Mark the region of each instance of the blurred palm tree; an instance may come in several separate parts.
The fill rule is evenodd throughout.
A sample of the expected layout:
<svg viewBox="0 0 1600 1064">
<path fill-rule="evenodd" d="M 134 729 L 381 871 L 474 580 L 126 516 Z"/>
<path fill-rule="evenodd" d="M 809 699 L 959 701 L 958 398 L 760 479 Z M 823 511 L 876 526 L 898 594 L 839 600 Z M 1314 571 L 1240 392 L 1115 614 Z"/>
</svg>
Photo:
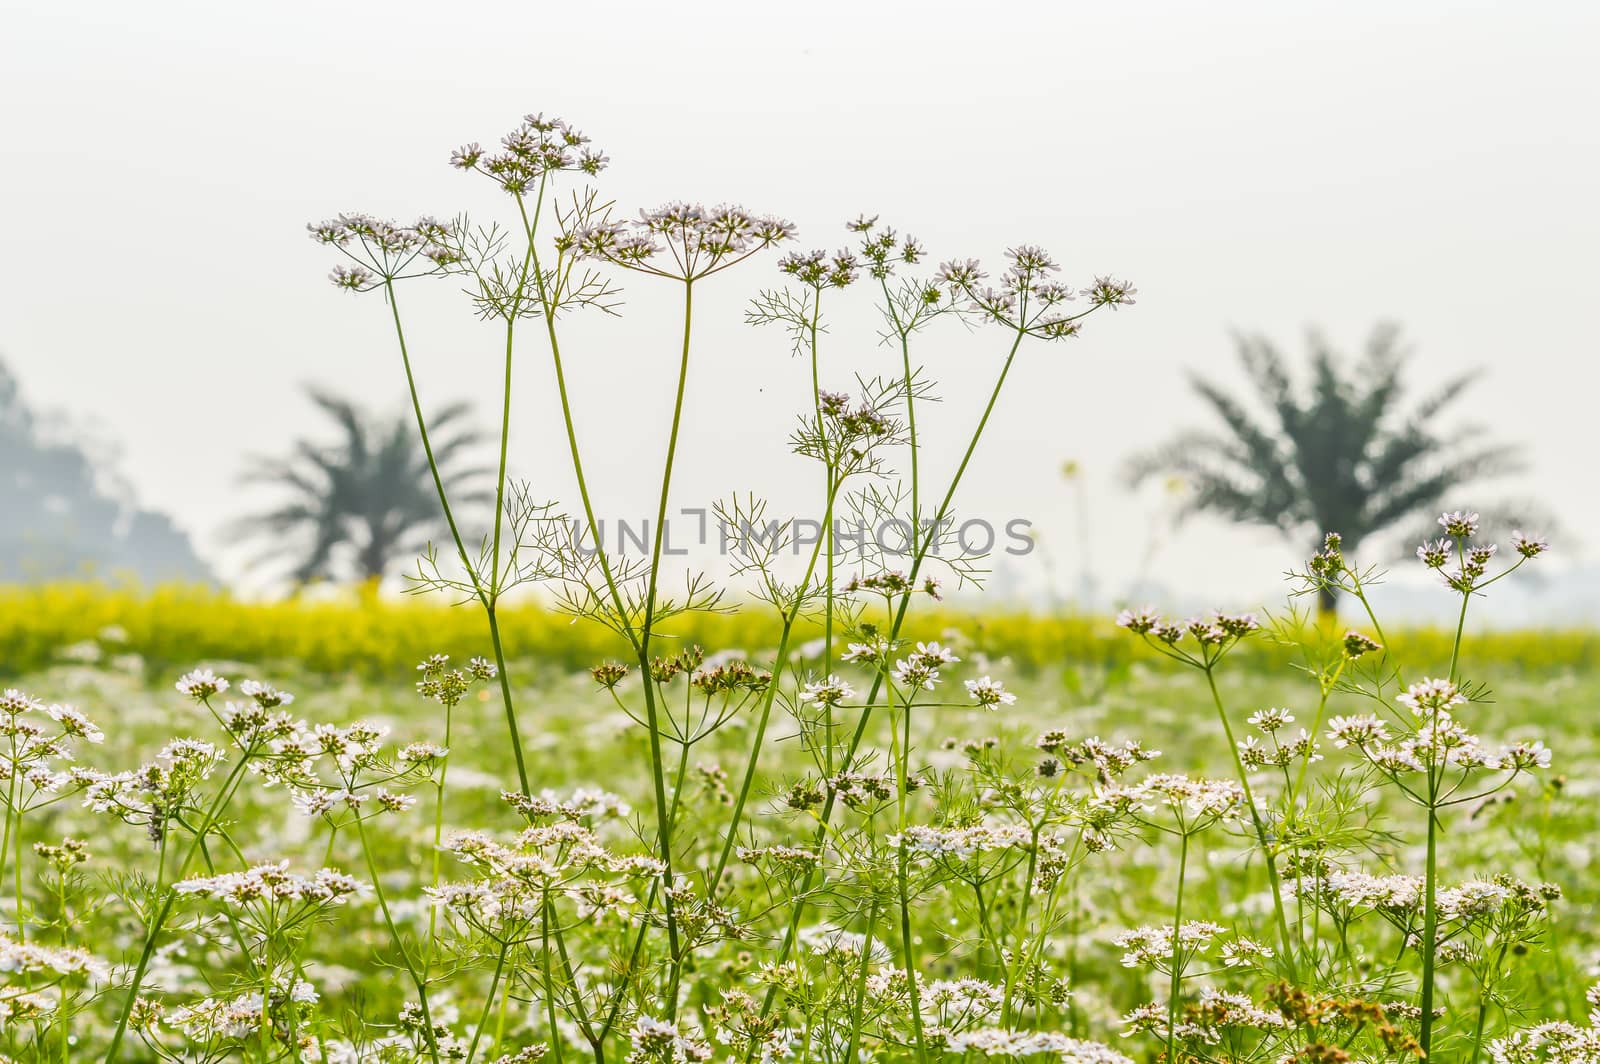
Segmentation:
<svg viewBox="0 0 1600 1064">
<path fill-rule="evenodd" d="M 1283 356 L 1266 338 L 1238 335 L 1235 340 L 1239 357 L 1266 417 L 1250 411 L 1248 402 L 1193 374 L 1190 383 L 1221 422 L 1221 431 L 1186 431 L 1129 463 L 1129 480 L 1135 485 L 1151 476 L 1178 475 L 1191 487 L 1184 516 L 1207 512 L 1239 523 L 1270 526 L 1316 550 L 1325 531 L 1341 532 L 1346 551 L 1354 551 L 1363 541 L 1442 510 L 1447 492 L 1454 500 L 1469 483 L 1519 470 L 1522 464 L 1514 449 L 1488 439 L 1481 427 L 1440 428 L 1437 422 L 1478 376 L 1472 371 L 1447 379 L 1408 408 L 1403 378 L 1408 356 L 1393 324 L 1375 327 L 1359 359 L 1341 358 L 1318 333 L 1310 336 L 1309 382 L 1302 386 L 1292 379 Z M 1323 592 L 1318 605 L 1326 616 L 1337 608 L 1332 592 Z"/>
<path fill-rule="evenodd" d="M 291 579 L 298 585 L 317 580 L 355 579 L 374 587 L 400 561 L 410 561 L 425 549 L 429 539 L 448 531 L 425 453 L 409 412 L 377 417 L 348 400 L 315 388 L 307 390 L 311 401 L 337 426 L 338 441 L 327 444 L 304 438 L 296 441 L 288 458 L 254 458 L 242 480 L 285 489 L 289 498 L 278 507 L 245 517 L 231 526 L 235 536 L 271 541 L 256 563 L 289 562 Z M 472 408 L 461 402 L 441 409 L 430 418 L 430 438 L 441 476 L 451 487 L 451 504 L 468 506 L 493 501 L 493 492 L 478 485 L 495 474 L 490 467 L 469 464 L 469 452 L 486 438 L 467 423 Z"/>
</svg>

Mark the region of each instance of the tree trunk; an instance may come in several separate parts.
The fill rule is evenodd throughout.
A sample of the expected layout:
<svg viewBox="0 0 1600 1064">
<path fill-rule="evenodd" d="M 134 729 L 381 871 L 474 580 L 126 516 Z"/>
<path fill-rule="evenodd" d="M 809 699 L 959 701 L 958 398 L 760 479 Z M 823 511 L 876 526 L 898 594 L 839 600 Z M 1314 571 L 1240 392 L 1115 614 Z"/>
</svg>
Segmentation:
<svg viewBox="0 0 1600 1064">
<path fill-rule="evenodd" d="M 1317 596 L 1318 618 L 1320 622 L 1332 622 L 1336 620 L 1338 611 L 1336 590 L 1326 585 L 1319 587 Z"/>
</svg>

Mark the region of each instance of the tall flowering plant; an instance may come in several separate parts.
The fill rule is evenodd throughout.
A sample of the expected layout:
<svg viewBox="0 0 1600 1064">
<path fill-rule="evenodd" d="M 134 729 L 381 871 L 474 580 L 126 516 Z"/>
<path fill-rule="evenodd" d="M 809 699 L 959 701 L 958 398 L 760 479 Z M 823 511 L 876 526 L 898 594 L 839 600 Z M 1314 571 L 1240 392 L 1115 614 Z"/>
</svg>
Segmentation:
<svg viewBox="0 0 1600 1064">
<path fill-rule="evenodd" d="M 1557 939 L 1558 861 L 1538 836 L 1526 861 L 1463 840 L 1554 760 L 1470 675 L 1467 610 L 1494 583 L 1548 550 L 1537 536 L 1513 534 L 1505 566 L 1470 512 L 1447 513 L 1418 556 L 1461 599 L 1449 659 L 1420 666 L 1395 650 L 1367 592 L 1380 575 L 1346 557 L 1337 533 L 1295 578 L 1297 592 L 1343 592 L 1364 611 L 1360 629 L 1327 632 L 1289 614 L 1217 612 L 1181 621 L 1131 608 L 1118 621 L 1179 673 L 1175 683 L 1135 668 L 1097 693 L 1105 705 L 1063 705 L 1044 680 L 1016 678 L 964 632 L 930 632 L 921 606 L 982 571 L 956 530 L 966 473 L 1036 345 L 1070 340 L 1089 314 L 1133 303 L 1133 288 L 1106 276 L 1070 285 L 1040 247 L 1013 246 L 994 277 L 973 259 L 932 265 L 922 243 L 868 215 L 847 223 L 845 247 L 797 251 L 794 227 L 774 216 L 681 203 L 624 216 L 595 187 L 608 159 L 566 122 L 530 115 L 495 148 L 460 147 L 451 164 L 505 194 L 504 219 L 390 222 L 352 213 L 310 227 L 339 258 L 334 284 L 383 302 L 425 451 L 431 427 L 406 314 L 414 284 L 445 279 L 496 329 L 502 391 L 495 505 L 480 527 L 435 461 L 429 471 L 451 539 L 420 559 L 412 590 L 449 595 L 483 614 L 484 656 L 420 661 L 402 710 L 347 688 L 301 700 L 271 684 L 198 667 L 161 694 L 158 743 L 112 769 L 77 762 L 123 755 L 134 743 L 75 709 L 9 689 L 0 698 L 0 895 L 0 1060 L 436 1064 L 448 1062 L 941 1061 L 1043 1057 L 1073 1063 L 1340 1064 L 1593 1062 L 1597 1037 Z M 665 534 L 699 360 L 697 320 L 742 309 L 750 325 L 782 333 L 810 372 L 785 444 L 811 471 L 820 529 L 772 519 L 756 494 L 720 501 L 728 570 L 675 578 Z M 649 531 L 633 556 L 607 544 L 588 475 L 594 429 L 567 389 L 571 314 L 619 314 L 622 281 L 671 286 L 676 370 Z M 614 637 L 614 657 L 571 682 L 532 677 L 507 656 L 498 610 L 523 587 Z M 946 469 L 930 459 L 925 337 L 955 326 L 994 358 Z M 576 519 L 510 474 L 513 423 L 560 413 Z M 771 610 L 779 637 L 767 648 L 688 646 L 674 636 L 687 613 Z M 838 310 L 859 299 L 875 308 L 884 363 L 835 377 Z M 1239 668 L 1289 653 L 1308 688 L 1302 705 L 1258 703 Z M 512 378 L 529 356 L 549 365 L 544 407 L 513 410 Z M 1551 957 L 1566 1001 L 1547 1022 L 1522 1021 Z M 765 261 L 769 284 L 729 302 L 732 273 L 751 278 Z M 1189 694 L 1200 712 L 1159 719 L 1160 700 Z M 899 528 L 899 542 L 848 537 L 858 524 Z M 1163 754 L 1126 733 L 1132 720 L 1161 730 Z M 1536 824 L 1503 827 L 1500 843 L 1540 835 Z"/>
<path fill-rule="evenodd" d="M 695 297 L 717 277 L 796 239 L 789 221 L 732 207 L 673 202 L 626 219 L 593 186 L 609 161 L 582 133 L 560 119 L 531 114 L 490 151 L 471 143 L 452 154 L 452 166 L 495 183 L 511 200 L 508 227 L 426 217 L 407 225 L 347 214 L 311 227 L 312 237 L 343 255 L 330 278 L 341 289 L 384 294 L 439 499 L 449 521 L 458 571 L 447 571 L 430 557 L 417 585 L 463 592 L 485 611 L 520 791 L 531 794 L 528 766 L 495 613 L 502 596 L 520 583 L 546 582 L 566 608 L 616 631 L 638 680 L 609 668 L 596 677 L 642 727 L 649 749 L 661 884 L 654 896 L 667 941 L 664 1017 L 673 1020 L 687 956 L 679 902 L 695 858 L 681 852 L 671 809 L 686 784 L 689 749 L 710 733 L 673 719 L 671 684 L 696 664 L 656 656 L 664 625 L 685 612 L 721 608 L 723 591 L 711 577 L 693 575 L 679 596 L 663 594 L 663 546 L 675 467 L 694 347 Z M 848 224 L 856 245 L 836 251 L 788 252 L 776 263 L 788 286 L 759 293 L 747 315 L 752 324 L 784 326 L 811 365 L 812 389 L 790 443 L 795 452 L 821 465 L 823 529 L 798 580 L 780 575 L 775 548 L 795 534 L 787 525 L 763 544 L 748 537 L 761 503 L 734 499 L 717 509 L 734 539 L 739 573 L 754 576 L 756 595 L 782 614 L 782 640 L 752 684 L 753 738 L 715 858 L 702 873 L 706 896 L 717 893 L 743 828 L 774 707 L 795 704 L 808 748 L 830 780 L 856 772 L 875 716 L 888 712 L 902 809 L 911 776 L 909 738 L 919 693 L 936 688 L 938 656 L 895 659 L 913 597 L 939 594 L 935 561 L 970 579 L 970 558 L 949 546 L 958 490 L 1025 342 L 1072 338 L 1089 312 L 1134 303 L 1133 286 L 1106 276 L 1072 287 L 1048 252 L 1033 246 L 1015 247 L 993 283 L 976 260 L 953 260 L 918 278 L 911 273 L 927 259 L 921 243 L 867 216 Z M 680 354 L 648 558 L 634 561 L 607 549 L 592 498 L 564 364 L 564 317 L 581 309 L 618 313 L 618 278 L 632 275 L 675 286 L 681 294 Z M 480 316 L 504 323 L 504 370 L 498 482 L 491 532 L 473 547 L 458 524 L 428 444 L 428 427 L 401 313 L 400 282 L 439 276 L 461 279 Z M 923 474 L 916 416 L 932 387 L 913 360 L 914 340 L 940 318 L 992 325 L 1005 355 L 958 466 L 940 485 Z M 551 364 L 582 514 L 578 537 L 563 539 L 554 504 L 530 505 L 525 490 L 508 489 L 508 449 L 519 322 L 534 318 Z M 859 383 L 859 396 L 822 387 L 823 309 L 859 283 L 868 285 L 900 356 L 899 371 Z M 820 614 L 825 634 L 819 676 L 832 683 L 836 630 L 868 640 L 881 651 L 853 659 L 872 667 L 870 687 L 861 699 L 816 694 L 817 680 L 794 658 L 792 634 L 799 619 Z M 841 581 L 836 517 L 848 508 L 874 526 L 888 519 L 910 530 L 903 565 L 881 547 Z M 901 933 L 909 948 L 908 856 L 899 860 Z M 838 795 L 830 787 L 819 816 L 819 840 L 829 829 Z M 979 705 L 1010 697 L 986 679 L 972 694 Z M 893 452 L 906 452 L 910 477 L 896 480 L 885 462 Z M 786 956 L 806 906 L 797 905 Z"/>
</svg>

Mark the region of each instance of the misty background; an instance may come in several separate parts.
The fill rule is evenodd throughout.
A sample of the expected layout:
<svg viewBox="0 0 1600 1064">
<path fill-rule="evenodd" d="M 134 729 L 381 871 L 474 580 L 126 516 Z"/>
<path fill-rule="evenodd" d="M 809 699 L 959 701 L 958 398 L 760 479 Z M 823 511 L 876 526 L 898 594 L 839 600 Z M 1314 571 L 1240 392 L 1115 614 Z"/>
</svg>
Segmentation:
<svg viewBox="0 0 1600 1064">
<path fill-rule="evenodd" d="M 303 387 L 314 384 L 385 410 L 403 401 L 403 383 L 382 298 L 347 296 L 324 279 L 335 259 L 307 239 L 304 224 L 345 210 L 506 218 L 506 198 L 446 165 L 453 146 L 495 140 L 529 110 L 568 118 L 612 158 L 599 186 L 628 213 L 672 198 L 735 203 L 796 221 L 800 248 L 847 246 L 843 222 L 864 211 L 920 237 L 934 260 L 977 255 L 996 268 L 1005 247 L 1029 241 L 1051 250 L 1072 282 L 1111 272 L 1138 285 L 1138 306 L 1095 314 L 1077 341 L 1028 348 L 962 491 L 966 514 L 1032 520 L 1041 549 L 996 573 L 994 594 L 1039 605 L 1082 599 L 1086 558 L 1096 609 L 1137 590 L 1201 601 L 1279 602 L 1279 578 L 1310 546 L 1208 519 L 1167 531 L 1173 501 L 1160 484 L 1132 493 L 1121 478 L 1127 456 L 1208 417 L 1187 388 L 1186 370 L 1242 390 L 1231 332 L 1265 333 L 1298 365 L 1310 325 L 1354 355 L 1378 320 L 1398 321 L 1415 353 L 1409 378 L 1417 391 L 1470 367 L 1487 371 L 1457 414 L 1522 447 L 1528 470 L 1495 491 L 1540 499 L 1560 523 L 1545 584 L 1497 609 L 1511 622 L 1600 620 L 1592 430 L 1600 330 L 1595 317 L 1600 80 L 1592 61 L 1600 14 L 1592 4 L 813 4 L 804 9 L 752 6 L 459 4 L 449 11 L 418 3 L 256 6 L 9 3 L 0 17 L 0 179 L 9 221 L 0 269 L 0 352 L 32 407 L 68 418 L 67 437 L 92 440 L 125 531 L 140 512 L 187 535 L 203 570 L 249 590 L 252 579 L 227 527 L 264 500 L 238 481 L 249 455 L 282 453 L 294 437 L 326 431 Z M 815 471 L 784 448 L 792 418 L 808 403 L 809 372 L 780 333 L 743 324 L 747 298 L 781 281 L 773 254 L 720 278 L 697 297 L 697 345 L 673 501 L 688 508 L 754 488 L 781 513 L 806 512 Z M 627 277 L 624 317 L 573 319 L 567 365 L 599 511 L 632 519 L 652 507 L 679 341 L 673 292 Z M 425 395 L 470 402 L 491 428 L 501 369 L 497 338 L 444 281 L 406 288 L 407 317 Z M 919 352 L 945 401 L 928 419 L 929 468 L 946 475 L 1002 354 L 997 338 L 950 327 L 928 335 Z M 529 334 L 518 361 L 512 467 L 540 496 L 574 502 L 547 351 Z M 898 364 L 879 346 L 865 293 L 849 293 L 824 352 L 824 387 Z M 1398 608 L 1422 617 L 1442 599 L 1414 572 L 1390 592 Z"/>
</svg>

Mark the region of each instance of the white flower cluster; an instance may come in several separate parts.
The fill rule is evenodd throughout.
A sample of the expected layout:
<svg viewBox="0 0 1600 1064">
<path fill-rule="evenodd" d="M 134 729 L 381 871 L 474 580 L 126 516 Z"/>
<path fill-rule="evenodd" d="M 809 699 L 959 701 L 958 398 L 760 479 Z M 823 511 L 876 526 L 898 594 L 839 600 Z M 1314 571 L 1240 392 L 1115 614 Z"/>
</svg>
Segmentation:
<svg viewBox="0 0 1600 1064">
<path fill-rule="evenodd" d="M 965 859 L 990 851 L 1014 848 L 1025 848 L 1032 845 L 1032 833 L 1023 825 L 979 824 L 967 827 L 941 828 L 923 825 L 909 825 L 903 833 L 888 836 L 886 842 L 893 847 L 904 846 L 913 857 L 925 859 Z"/>
<path fill-rule="evenodd" d="M 625 1058 L 626 1064 L 688 1064 L 710 1060 L 713 1054 L 711 1048 L 700 1034 L 682 1030 L 676 1021 L 667 1021 L 640 1015 L 630 1033 L 632 1052 Z"/>
<path fill-rule="evenodd" d="M 793 223 L 772 216 L 754 215 L 738 207 L 725 205 L 712 208 L 676 201 L 651 211 L 641 211 L 638 219 L 630 224 L 606 221 L 594 222 L 562 238 L 580 258 L 593 259 L 660 276 L 694 279 L 719 271 L 767 247 L 793 238 Z"/>
<path fill-rule="evenodd" d="M 1278 1011 L 1260 1007 L 1247 995 L 1206 986 L 1202 988 L 1197 1006 L 1187 1010 L 1173 1032 L 1177 1038 L 1197 1044 L 1214 1045 L 1220 1043 L 1228 1031 L 1276 1031 L 1289 1027 L 1289 1021 Z M 1168 1035 L 1169 1011 L 1165 1003 L 1146 1003 L 1123 1015 L 1124 1038 L 1140 1032 L 1151 1032 L 1164 1039 Z"/>
<path fill-rule="evenodd" d="M 940 666 L 957 663 L 960 659 L 952 652 L 937 642 L 929 643 L 918 643 L 914 652 L 896 662 L 890 676 L 896 684 L 909 690 L 934 690 L 941 681 Z"/>
<path fill-rule="evenodd" d="M 1493 577 L 1487 577 L 1489 564 L 1497 553 L 1497 544 L 1469 543 L 1478 533 L 1481 517 L 1477 512 L 1456 511 L 1443 514 L 1437 519 L 1445 537 L 1424 542 L 1416 549 L 1416 557 L 1428 568 L 1438 571 L 1448 586 L 1466 596 L 1497 580 L 1525 562 L 1549 551 L 1549 543 L 1541 537 L 1514 530 L 1510 538 L 1511 547 L 1520 556 L 1514 565 Z M 1452 557 L 1459 559 L 1451 568 Z"/>
<path fill-rule="evenodd" d="M 1284 885 L 1289 893 L 1314 893 L 1325 906 L 1337 907 L 1351 914 L 1372 910 L 1401 920 L 1422 913 L 1425 902 L 1425 879 L 1411 875 L 1376 875 L 1359 871 L 1331 872 L 1315 880 L 1290 880 Z M 1538 909 L 1561 892 L 1551 885 L 1531 885 L 1506 876 L 1491 879 L 1475 879 L 1436 892 L 1436 907 L 1441 919 L 1463 923 L 1495 915 L 1510 906 Z"/>
<path fill-rule="evenodd" d="M 174 685 L 177 691 L 200 702 L 228 690 L 230 685 L 227 679 L 218 675 L 212 669 L 195 669 L 179 678 Z"/>
<path fill-rule="evenodd" d="M 985 1028 L 947 1036 L 945 1043 L 950 1052 L 993 1057 L 1013 1057 L 1044 1056 L 1069 1064 L 1133 1064 L 1130 1058 L 1100 1043 L 1075 1039 L 1057 1032 L 1033 1031 L 1017 1031 L 995 1028 Z"/>
<path fill-rule="evenodd" d="M 991 679 L 988 675 L 977 679 L 966 681 L 965 685 L 969 694 L 980 707 L 991 709 L 999 705 L 1013 705 L 1016 701 L 1016 695 L 1005 690 L 1004 683 Z"/>
<path fill-rule="evenodd" d="M 1416 720 L 1415 730 L 1397 742 L 1391 742 L 1387 724 L 1371 714 L 1330 719 L 1328 736 L 1338 748 L 1353 748 L 1375 766 L 1388 774 L 1423 772 L 1443 765 L 1453 765 L 1461 769 L 1518 772 L 1549 767 L 1553 754 L 1541 741 L 1517 742 L 1492 753 L 1450 713 L 1468 700 L 1456 684 L 1446 679 L 1428 678 L 1411 684 L 1396 700 L 1410 710 Z"/>
<path fill-rule="evenodd" d="M 1058 729 L 1042 733 L 1036 741 L 1037 748 L 1073 767 L 1085 766 L 1092 767 L 1097 780 L 1107 786 L 1133 767 L 1161 756 L 1161 751 L 1145 750 L 1138 740 L 1129 740 L 1117 745 L 1106 743 L 1098 737 L 1091 737 L 1076 743 L 1071 742 L 1067 731 Z"/>
<path fill-rule="evenodd" d="M 1154 774 L 1121 792 L 1135 804 L 1162 805 L 1208 820 L 1232 818 L 1240 813 L 1245 799 L 1243 788 L 1236 780 L 1197 779 L 1181 774 Z"/>
<path fill-rule="evenodd" d="M 98 812 L 113 815 L 127 823 L 145 826 L 153 842 L 163 838 L 167 821 L 182 810 L 197 787 L 208 779 L 216 768 L 226 760 L 225 753 L 209 742 L 195 739 L 175 739 L 160 750 L 154 760 L 137 770 L 109 774 L 91 770 L 77 770 L 74 778 L 83 788 L 84 806 Z"/>
<path fill-rule="evenodd" d="M 20 942 L 0 932 L 0 976 L 25 975 L 48 973 L 60 976 L 75 976 L 101 982 L 109 978 L 111 968 L 108 964 L 82 949 L 63 947 L 54 947 Z"/>
<path fill-rule="evenodd" d="M 1205 651 L 1223 650 L 1260 628 L 1260 621 L 1254 613 L 1229 614 L 1218 611 L 1179 622 L 1166 619 L 1153 607 L 1125 609 L 1116 617 L 1116 624 L 1134 633 L 1170 646 L 1176 646 L 1190 636 Z"/>
<path fill-rule="evenodd" d="M 1005 252 L 1010 264 L 1000 277 L 998 286 L 979 286 L 986 276 L 977 260 L 950 260 L 940 265 L 937 280 L 971 299 L 989 319 L 1004 325 L 1047 340 L 1065 339 L 1079 332 L 1079 320 L 1085 312 L 1069 315 L 1058 308 L 1082 295 L 1093 307 L 1133 305 L 1137 291 L 1130 283 L 1107 276 L 1096 277 L 1088 286 L 1078 289 L 1054 279 L 1060 267 L 1046 251 L 1034 245 L 1020 245 Z"/>
<path fill-rule="evenodd" d="M 620 819 L 628 817 L 632 813 L 631 805 L 617 795 L 600 789 L 577 788 L 565 799 L 551 789 L 544 789 L 537 795 L 525 795 L 518 791 L 501 791 L 501 799 L 530 821 L 559 819 L 576 822 L 609 818 Z"/>
<path fill-rule="evenodd" d="M 451 153 L 450 164 L 457 169 L 480 172 L 494 179 L 506 192 L 520 196 L 536 191 L 545 175 L 563 171 L 595 176 L 605 168 L 609 160 L 602 152 L 589 146 L 590 138 L 561 118 L 535 113 L 526 115 L 518 126 L 501 138 L 501 152 L 487 152 L 477 143 L 466 144 Z"/>
<path fill-rule="evenodd" d="M 818 925 L 801 929 L 798 936 L 800 942 L 814 955 L 844 967 L 858 967 L 863 952 L 867 947 L 867 935 L 830 925 Z M 879 965 L 892 964 L 893 957 L 886 943 L 874 937 L 871 947 L 871 961 Z"/>
<path fill-rule="evenodd" d="M 1591 1064 L 1600 1058 L 1600 983 L 1586 992 L 1590 1009 L 1587 1028 L 1565 1021 L 1548 1022 L 1494 1041 L 1489 1047 L 1489 1055 L 1494 1064 Z"/>
<path fill-rule="evenodd" d="M 0 784 L 0 800 L 14 810 L 23 811 L 37 804 L 44 804 L 66 788 L 86 785 L 86 770 L 59 770 L 54 762 L 73 760 L 73 743 L 78 740 L 93 743 L 103 742 L 104 734 L 87 716 L 69 705 L 46 704 L 15 688 L 0 691 L 0 735 L 9 741 L 0 745 Z"/>
<path fill-rule="evenodd" d="M 1207 951 L 1216 936 L 1226 933 L 1227 929 L 1217 924 L 1205 921 L 1187 921 L 1175 930 L 1172 926 L 1158 927 L 1142 927 L 1121 932 L 1112 939 L 1112 944 L 1123 951 L 1122 964 L 1126 967 L 1151 965 L 1163 971 L 1173 959 L 1175 947 L 1183 955 L 1193 955 Z"/>
<path fill-rule="evenodd" d="M 802 688 L 799 694 L 799 699 L 802 703 L 833 707 L 855 697 L 856 693 L 854 689 L 849 683 L 835 675 L 830 675 L 826 680 L 809 683 Z"/>
<path fill-rule="evenodd" d="M 264 1011 L 269 1019 L 271 1014 L 289 1003 L 299 1006 L 315 1004 L 320 998 L 311 984 L 299 979 L 279 980 L 269 1002 L 259 990 L 230 998 L 208 997 L 194 1004 L 175 1009 L 165 1017 L 166 1023 L 191 1041 L 204 1044 L 220 1040 L 246 1040 L 261 1030 L 264 1022 Z"/>
<path fill-rule="evenodd" d="M 625 880 L 658 879 L 666 869 L 656 857 L 640 854 L 616 854 L 601 844 L 593 830 L 572 818 L 526 828 L 509 845 L 479 831 L 456 834 L 444 842 L 444 850 L 481 874 L 479 879 L 424 888 L 424 894 L 445 911 L 482 930 L 503 933 L 507 926 L 540 919 L 551 892 L 572 892 L 585 916 L 609 914 L 627 920 L 638 900 L 633 893 L 611 882 L 582 879 L 585 875 L 612 876 Z"/>
<path fill-rule="evenodd" d="M 1323 759 L 1314 737 L 1303 728 L 1293 737 L 1280 736 L 1279 729 L 1286 723 L 1294 719 L 1292 715 L 1279 710 L 1272 710 L 1265 714 L 1256 714 L 1250 718 L 1250 722 L 1257 725 L 1268 735 L 1269 741 L 1265 745 L 1254 735 L 1235 742 L 1240 762 L 1248 769 L 1254 770 L 1269 767 L 1282 767 L 1301 761 L 1317 762 Z"/>
<path fill-rule="evenodd" d="M 259 903 L 305 902 L 318 906 L 341 904 L 364 891 L 364 885 L 352 877 L 332 869 L 322 869 L 310 877 L 289 872 L 289 862 L 284 860 L 255 865 L 246 870 L 184 880 L 173 887 L 179 893 L 205 897 L 233 905 Z"/>
</svg>

